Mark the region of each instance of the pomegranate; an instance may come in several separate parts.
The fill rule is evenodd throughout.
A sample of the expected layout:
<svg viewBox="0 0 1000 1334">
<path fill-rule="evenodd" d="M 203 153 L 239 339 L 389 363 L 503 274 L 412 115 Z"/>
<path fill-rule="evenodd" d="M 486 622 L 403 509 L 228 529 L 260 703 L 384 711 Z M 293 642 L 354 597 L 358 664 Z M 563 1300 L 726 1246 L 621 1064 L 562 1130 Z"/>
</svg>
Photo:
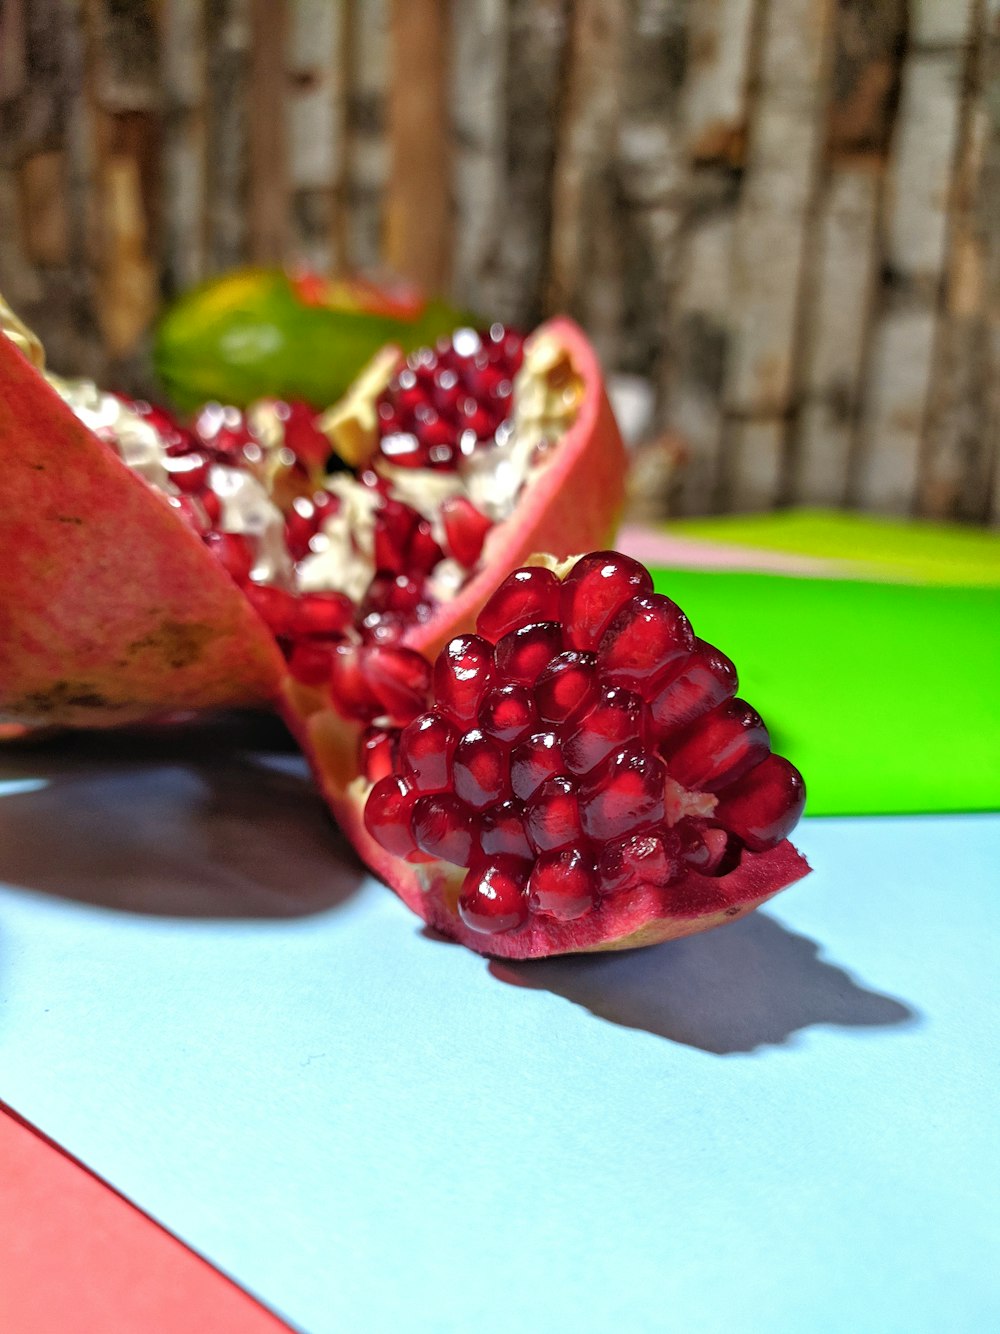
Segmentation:
<svg viewBox="0 0 1000 1334">
<path fill-rule="evenodd" d="M 334 810 L 364 858 L 422 918 L 477 950 L 516 957 L 640 945 L 707 928 L 750 909 L 809 869 L 785 838 L 802 808 L 802 781 L 786 760 L 771 755 L 765 726 L 736 693 L 733 664 L 695 636 L 681 609 L 653 592 L 648 571 L 604 550 L 560 566 L 570 552 L 601 545 L 621 500 L 625 461 L 591 350 L 575 325 L 556 319 L 526 341 L 499 326 L 481 335 L 465 330 L 404 360 L 393 348 L 378 355 L 341 402 L 323 414 L 273 400 L 246 411 L 209 404 L 186 426 L 152 407 L 41 374 L 0 336 L 0 441 L 6 473 L 0 505 L 10 555 L 0 573 L 0 723 L 107 725 L 147 715 L 240 703 L 276 705 L 303 746 Z"/>
</svg>

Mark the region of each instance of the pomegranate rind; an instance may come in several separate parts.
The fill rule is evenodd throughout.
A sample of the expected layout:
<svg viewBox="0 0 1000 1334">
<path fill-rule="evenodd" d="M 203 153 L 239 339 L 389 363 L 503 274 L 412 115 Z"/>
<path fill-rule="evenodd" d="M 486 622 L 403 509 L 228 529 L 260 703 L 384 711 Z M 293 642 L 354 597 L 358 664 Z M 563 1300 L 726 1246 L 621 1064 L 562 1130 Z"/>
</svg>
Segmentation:
<svg viewBox="0 0 1000 1334">
<path fill-rule="evenodd" d="M 88 430 L 8 338 L 0 336 L 0 526 L 5 555 L 0 565 L 0 722 L 105 727 L 173 711 L 263 705 L 275 698 L 286 669 L 273 638 L 221 566 L 163 498 L 129 470 L 110 447 Z"/>
<path fill-rule="evenodd" d="M 583 331 L 570 319 L 558 316 L 539 326 L 528 342 L 548 337 L 567 351 L 584 390 L 572 425 L 566 430 L 545 466 L 527 482 L 511 517 L 496 525 L 487 535 L 478 571 L 452 599 L 440 605 L 426 622 L 412 626 L 404 636 L 405 643 L 433 659 L 452 637 L 473 629 L 478 612 L 503 579 L 536 552 L 547 552 L 561 559 L 605 546 L 617 527 L 625 497 L 627 455 L 605 390 L 599 362 Z"/>
</svg>

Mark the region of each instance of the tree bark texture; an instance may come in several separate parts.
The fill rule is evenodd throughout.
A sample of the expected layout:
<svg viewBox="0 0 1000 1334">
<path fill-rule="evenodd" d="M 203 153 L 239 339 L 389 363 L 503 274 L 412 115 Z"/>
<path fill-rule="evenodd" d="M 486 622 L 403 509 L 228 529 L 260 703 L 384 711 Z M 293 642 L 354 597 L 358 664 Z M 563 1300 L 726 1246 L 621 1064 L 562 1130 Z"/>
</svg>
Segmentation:
<svg viewBox="0 0 1000 1334">
<path fill-rule="evenodd" d="M 568 311 L 588 329 L 608 370 L 644 376 L 655 389 L 658 429 L 683 439 L 685 462 L 674 503 L 687 514 L 808 502 L 995 524 L 1000 512 L 1000 0 L 0 0 L 0 291 L 42 335 L 54 366 L 149 392 L 148 333 L 163 302 L 190 285 L 240 264 L 289 264 L 338 273 L 400 274 L 482 315 L 528 327 L 556 310 Z"/>
</svg>

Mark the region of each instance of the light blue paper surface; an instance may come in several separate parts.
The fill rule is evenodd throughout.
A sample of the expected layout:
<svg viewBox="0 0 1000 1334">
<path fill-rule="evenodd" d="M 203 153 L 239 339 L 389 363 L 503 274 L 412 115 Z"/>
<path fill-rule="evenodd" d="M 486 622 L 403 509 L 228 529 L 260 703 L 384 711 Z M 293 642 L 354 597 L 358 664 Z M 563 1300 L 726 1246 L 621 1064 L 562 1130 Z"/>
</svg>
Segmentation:
<svg viewBox="0 0 1000 1334">
<path fill-rule="evenodd" d="M 762 1331 L 935 1332 L 994 1328 L 998 1317 L 997 914 L 1000 816 L 807 821 L 798 840 L 817 870 L 764 911 L 713 934 L 633 955 L 507 966 L 428 937 L 396 898 L 351 865 L 294 759 L 246 753 L 196 766 L 182 740 L 81 742 L 64 758 L 44 752 L 5 761 L 0 795 L 0 1023 L 0 1097 L 304 1330 Z"/>
</svg>

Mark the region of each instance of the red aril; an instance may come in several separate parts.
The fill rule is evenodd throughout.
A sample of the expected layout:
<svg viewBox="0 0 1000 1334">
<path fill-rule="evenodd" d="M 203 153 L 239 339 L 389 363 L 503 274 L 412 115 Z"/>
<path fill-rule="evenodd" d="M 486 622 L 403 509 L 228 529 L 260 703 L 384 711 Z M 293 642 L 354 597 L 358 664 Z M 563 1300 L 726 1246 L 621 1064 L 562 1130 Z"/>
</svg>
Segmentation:
<svg viewBox="0 0 1000 1334">
<path fill-rule="evenodd" d="M 801 774 L 781 755 L 770 754 L 744 776 L 724 789 L 715 812 L 716 818 L 735 834 L 752 850 L 760 851 L 772 846 L 790 833 L 801 815 L 805 802 L 805 791 Z"/>
<path fill-rule="evenodd" d="M 378 727 L 369 727 L 362 734 L 359 745 L 358 764 L 360 772 L 367 782 L 372 784 L 392 774 L 395 767 L 400 742 L 398 734 L 394 730 Z"/>
<path fill-rule="evenodd" d="M 488 935 L 509 931 L 523 923 L 528 915 L 526 888 L 528 869 L 526 863 L 514 858 L 500 856 L 474 866 L 464 879 L 461 892 L 457 902 L 458 915 L 465 926 L 473 932 Z"/>
<path fill-rule="evenodd" d="M 718 791 L 744 774 L 769 753 L 769 736 L 760 716 L 743 700 L 735 699 L 724 703 L 701 719 L 698 725 L 683 733 L 678 741 L 667 746 L 667 756 L 671 775 L 684 786 Z"/>
<path fill-rule="evenodd" d="M 537 713 L 534 700 L 528 688 L 515 682 L 492 687 L 486 692 L 479 709 L 479 723 L 482 730 L 492 737 L 509 744 L 525 738 L 532 730 L 537 721 Z"/>
<path fill-rule="evenodd" d="M 618 553 L 605 551 L 590 553 L 577 562 L 562 584 L 560 621 L 566 626 L 570 648 L 594 653 L 599 646 L 604 632 L 620 609 L 636 595 L 653 593 L 651 576 L 639 563 Z"/>
<path fill-rule="evenodd" d="M 657 730 L 663 734 L 693 721 L 736 694 L 738 683 L 737 673 L 731 661 L 715 647 L 700 640 L 695 640 L 693 649 L 675 674 L 668 674 L 650 703 L 650 715 Z"/>
<path fill-rule="evenodd" d="M 523 821 L 528 839 L 536 854 L 578 845 L 583 839 L 576 782 L 565 776 L 556 776 L 545 781 L 524 808 Z"/>
<path fill-rule="evenodd" d="M 399 737 L 399 767 L 420 793 L 445 791 L 450 786 L 452 759 L 458 738 L 456 732 L 446 719 L 435 713 L 428 713 L 416 718 L 405 727 Z"/>
<path fill-rule="evenodd" d="M 436 858 L 459 864 L 467 864 L 473 853 L 472 812 L 460 799 L 450 793 L 439 793 L 418 798 L 414 805 L 411 824 L 417 846 L 424 852 Z"/>
<path fill-rule="evenodd" d="M 434 664 L 433 675 L 435 694 L 445 714 L 458 726 L 469 726 L 477 719 L 482 700 L 493 678 L 493 649 L 491 644 L 478 636 L 467 635 L 456 637 L 446 646 Z"/>
<path fill-rule="evenodd" d="M 529 907 L 533 913 L 550 915 L 558 921 L 569 922 L 585 915 L 598 905 L 598 881 L 594 867 L 585 854 L 577 848 L 571 847 L 540 855 L 533 866 L 528 884 Z"/>
<path fill-rule="evenodd" d="M 454 791 L 477 812 L 502 801 L 509 795 L 509 781 L 505 749 L 493 738 L 486 736 L 480 729 L 472 729 L 460 740 L 456 748 L 452 762 L 451 779 Z"/>
<path fill-rule="evenodd" d="M 499 586 L 479 613 L 476 624 L 477 632 L 494 644 L 506 635 L 524 626 L 559 619 L 560 584 L 552 570 L 543 566 L 514 570 Z"/>
</svg>

